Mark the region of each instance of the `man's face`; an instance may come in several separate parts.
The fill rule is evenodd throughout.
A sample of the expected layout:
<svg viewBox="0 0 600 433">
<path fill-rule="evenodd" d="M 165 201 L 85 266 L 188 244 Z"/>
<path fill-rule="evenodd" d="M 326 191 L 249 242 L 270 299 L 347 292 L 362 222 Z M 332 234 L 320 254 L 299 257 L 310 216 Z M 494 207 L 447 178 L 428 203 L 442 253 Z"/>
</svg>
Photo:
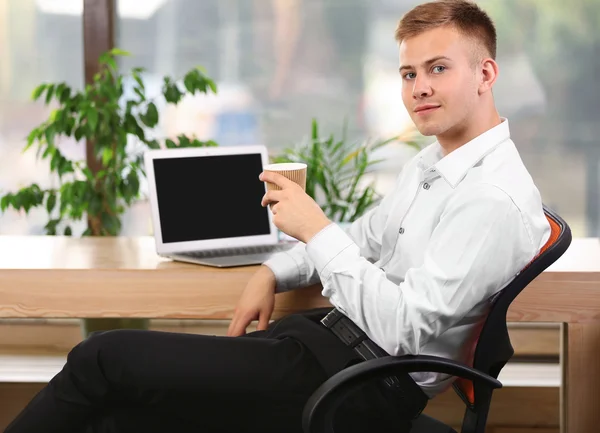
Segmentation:
<svg viewBox="0 0 600 433">
<path fill-rule="evenodd" d="M 460 33 L 452 27 L 440 27 L 402 41 L 400 45 L 400 72 L 402 80 L 402 95 L 405 106 L 419 131 L 425 136 L 452 134 L 466 127 L 471 114 L 476 107 L 478 94 L 478 84 L 474 64 L 476 42 Z"/>
</svg>

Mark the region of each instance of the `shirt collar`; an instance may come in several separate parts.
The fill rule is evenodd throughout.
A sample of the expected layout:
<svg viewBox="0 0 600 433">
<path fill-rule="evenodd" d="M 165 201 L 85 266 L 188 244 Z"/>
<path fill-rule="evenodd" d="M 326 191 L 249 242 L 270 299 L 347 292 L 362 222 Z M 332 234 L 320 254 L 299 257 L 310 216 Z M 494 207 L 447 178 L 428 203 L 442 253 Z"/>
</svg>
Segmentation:
<svg viewBox="0 0 600 433">
<path fill-rule="evenodd" d="M 446 180 L 451 187 L 455 188 L 466 175 L 469 169 L 475 166 L 485 156 L 493 150 L 496 146 L 510 138 L 509 124 L 507 118 L 501 118 L 502 122 L 498 125 L 492 128 L 463 145 L 446 156 L 443 156 L 441 145 L 436 141 L 421 157 L 419 163 L 420 167 L 427 173 L 436 173 Z"/>
</svg>

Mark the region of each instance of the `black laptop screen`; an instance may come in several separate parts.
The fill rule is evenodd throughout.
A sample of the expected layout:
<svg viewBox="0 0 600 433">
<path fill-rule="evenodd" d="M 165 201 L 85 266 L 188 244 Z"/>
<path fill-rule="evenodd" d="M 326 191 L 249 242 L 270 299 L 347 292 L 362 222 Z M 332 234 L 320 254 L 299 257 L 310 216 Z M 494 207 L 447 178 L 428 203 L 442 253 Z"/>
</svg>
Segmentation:
<svg viewBox="0 0 600 433">
<path fill-rule="evenodd" d="M 244 155 L 231 155 L 169 158 L 153 160 L 158 207 L 163 243 L 206 240 L 270 234 L 270 230 L 267 209 L 261 206 L 261 200 L 265 192 L 264 185 L 258 177 L 262 170 L 261 154 L 246 154 Z"/>
</svg>

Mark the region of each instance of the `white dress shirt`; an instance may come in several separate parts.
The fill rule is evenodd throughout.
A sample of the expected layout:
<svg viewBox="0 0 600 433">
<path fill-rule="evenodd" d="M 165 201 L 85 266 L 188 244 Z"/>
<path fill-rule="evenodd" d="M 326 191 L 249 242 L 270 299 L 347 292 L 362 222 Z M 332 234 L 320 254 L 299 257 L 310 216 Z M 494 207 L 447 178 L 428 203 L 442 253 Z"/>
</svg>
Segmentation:
<svg viewBox="0 0 600 433">
<path fill-rule="evenodd" d="M 469 341 L 484 318 L 491 299 L 531 261 L 550 236 L 550 228 L 543 212 L 541 196 L 510 138 L 508 119 L 445 156 L 440 145 L 436 142 L 422 150 L 404 166 L 392 191 L 383 198 L 379 205 L 358 219 L 345 232 L 336 224 L 330 224 L 306 244 L 300 243 L 291 250 L 275 255 L 265 263 L 275 274 L 278 293 L 322 282 L 324 296 L 358 325 L 375 342 L 391 355 L 420 354 L 439 356 L 471 364 Z M 410 374 L 431 398 L 450 385 L 453 378 L 443 374 L 426 372 Z"/>
</svg>

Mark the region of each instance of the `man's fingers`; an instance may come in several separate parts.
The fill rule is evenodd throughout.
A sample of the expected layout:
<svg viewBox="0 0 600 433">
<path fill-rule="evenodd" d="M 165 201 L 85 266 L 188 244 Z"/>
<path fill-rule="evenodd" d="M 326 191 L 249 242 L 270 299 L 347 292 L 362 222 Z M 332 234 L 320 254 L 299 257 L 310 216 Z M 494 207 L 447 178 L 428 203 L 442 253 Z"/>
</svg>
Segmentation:
<svg viewBox="0 0 600 433">
<path fill-rule="evenodd" d="M 228 336 L 240 336 L 246 333 L 246 329 L 248 325 L 252 319 L 246 319 L 243 314 L 236 313 L 230 324 L 228 331 Z"/>
<path fill-rule="evenodd" d="M 267 328 L 269 323 L 269 316 L 266 312 L 262 312 L 259 318 L 258 324 L 256 329 L 260 331 L 268 329 Z"/>
<path fill-rule="evenodd" d="M 244 335 L 246 332 L 246 326 L 243 326 L 243 321 L 238 320 L 235 325 L 232 329 L 228 334 L 230 336 L 234 337 Z"/>
<path fill-rule="evenodd" d="M 235 336 L 235 331 L 237 328 L 237 323 L 238 321 L 237 316 L 233 316 L 235 317 L 232 319 L 228 328 L 227 335 L 230 336 Z"/>
<path fill-rule="evenodd" d="M 272 191 L 267 191 L 267 192 L 263 197 L 261 203 L 262 206 L 264 207 L 273 202 L 279 202 L 284 196 L 284 191 L 280 190 L 270 190 Z"/>
<path fill-rule="evenodd" d="M 284 176 L 278 173 L 270 171 L 264 171 L 259 175 L 259 179 L 265 182 L 273 183 L 277 185 L 282 188 L 296 184 Z"/>
</svg>

